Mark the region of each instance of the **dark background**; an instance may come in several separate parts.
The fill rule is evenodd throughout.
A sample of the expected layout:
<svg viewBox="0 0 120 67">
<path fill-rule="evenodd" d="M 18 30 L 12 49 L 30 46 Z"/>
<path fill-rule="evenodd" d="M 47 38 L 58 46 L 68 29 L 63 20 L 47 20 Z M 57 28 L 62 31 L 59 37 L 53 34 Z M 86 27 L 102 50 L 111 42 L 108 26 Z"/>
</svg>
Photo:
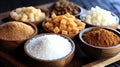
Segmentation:
<svg viewBox="0 0 120 67">
<path fill-rule="evenodd" d="M 88 10 L 92 7 L 98 6 L 102 8 L 110 11 L 113 12 L 120 18 L 120 0 L 69 0 L 72 1 L 75 3 Z M 35 6 L 44 4 L 57 1 L 59 0 L 0 0 L 0 13 L 12 10 L 18 7 L 29 6 Z M 120 67 L 120 61 L 117 62 L 110 65 L 108 66 L 111 67 Z"/>
</svg>

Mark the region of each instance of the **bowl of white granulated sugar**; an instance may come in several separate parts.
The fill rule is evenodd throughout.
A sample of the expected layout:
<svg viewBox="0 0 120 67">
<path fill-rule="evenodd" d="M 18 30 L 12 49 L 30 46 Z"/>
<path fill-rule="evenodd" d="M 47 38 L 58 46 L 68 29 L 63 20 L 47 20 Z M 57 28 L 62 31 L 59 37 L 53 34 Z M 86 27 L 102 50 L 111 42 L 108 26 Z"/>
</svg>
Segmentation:
<svg viewBox="0 0 120 67">
<path fill-rule="evenodd" d="M 36 64 L 35 65 L 47 67 L 62 67 L 69 63 L 72 59 L 74 55 L 75 47 L 75 45 L 73 41 L 68 37 L 61 35 L 46 33 L 45 34 L 41 34 L 34 37 L 26 42 L 24 48 L 25 52 L 28 56 L 29 57 L 38 63 Z"/>
</svg>

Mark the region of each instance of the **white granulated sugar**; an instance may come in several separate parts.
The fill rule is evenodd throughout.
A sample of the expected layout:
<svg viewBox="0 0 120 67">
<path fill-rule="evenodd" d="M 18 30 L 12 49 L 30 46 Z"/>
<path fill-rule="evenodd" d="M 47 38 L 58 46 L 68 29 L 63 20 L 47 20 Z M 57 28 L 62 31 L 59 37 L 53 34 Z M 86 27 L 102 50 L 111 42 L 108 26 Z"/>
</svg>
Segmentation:
<svg viewBox="0 0 120 67">
<path fill-rule="evenodd" d="M 71 44 L 68 39 L 65 38 L 61 36 L 57 35 L 45 35 L 40 37 L 34 38 L 31 40 L 30 41 L 28 44 L 27 49 L 28 49 L 27 52 L 33 56 L 39 59 L 48 60 L 52 60 L 61 58 L 67 55 L 71 52 L 72 48 Z"/>
<path fill-rule="evenodd" d="M 103 9 L 97 6 L 95 8 L 91 8 L 91 9 L 88 14 L 87 16 L 86 14 L 86 22 L 90 24 L 101 26 L 110 26 L 116 24 L 118 24 L 117 20 L 116 22 L 116 17 L 114 15 L 113 16 L 111 12 Z"/>
</svg>

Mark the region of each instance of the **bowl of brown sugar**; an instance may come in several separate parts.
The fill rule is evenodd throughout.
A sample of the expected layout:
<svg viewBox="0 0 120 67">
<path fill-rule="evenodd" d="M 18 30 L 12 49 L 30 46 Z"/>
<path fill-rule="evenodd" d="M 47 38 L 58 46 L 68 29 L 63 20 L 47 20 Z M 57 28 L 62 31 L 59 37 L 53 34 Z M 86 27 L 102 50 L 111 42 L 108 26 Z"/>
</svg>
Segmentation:
<svg viewBox="0 0 120 67">
<path fill-rule="evenodd" d="M 69 37 L 73 39 L 75 38 L 75 37 L 79 32 L 80 31 L 84 29 L 86 24 L 82 22 L 81 21 L 81 20 L 75 18 L 75 16 L 74 16 L 69 13 L 67 13 L 63 15 L 59 15 L 59 16 L 54 13 L 51 15 L 51 18 L 47 18 L 45 22 L 42 23 L 42 26 L 45 31 L 50 33 L 61 34 Z"/>
<path fill-rule="evenodd" d="M 0 26 L 0 46 L 1 48 L 0 49 L 4 51 L 11 51 L 15 49 L 25 42 L 25 41 L 34 36 L 37 34 L 37 29 L 35 25 L 30 23 L 20 22 L 16 21 L 12 21 L 10 22 L 5 23 L 1 25 Z"/>
<path fill-rule="evenodd" d="M 79 35 L 80 42 L 79 45 L 82 50 L 88 55 L 94 58 L 102 58 L 111 57 L 119 53 L 120 51 L 120 32 L 114 29 L 109 28 L 95 27 L 89 27 L 91 28 L 87 28 L 81 31 Z"/>
<path fill-rule="evenodd" d="M 76 17 L 82 14 L 83 13 L 83 9 L 78 5 L 73 2 L 71 2 L 67 0 L 60 0 L 56 2 L 54 2 L 54 3 L 50 5 L 48 9 L 49 9 L 49 13 L 51 16 L 53 12 L 54 13 L 57 15 L 63 15 L 67 13 L 69 13 L 75 16 Z"/>
</svg>

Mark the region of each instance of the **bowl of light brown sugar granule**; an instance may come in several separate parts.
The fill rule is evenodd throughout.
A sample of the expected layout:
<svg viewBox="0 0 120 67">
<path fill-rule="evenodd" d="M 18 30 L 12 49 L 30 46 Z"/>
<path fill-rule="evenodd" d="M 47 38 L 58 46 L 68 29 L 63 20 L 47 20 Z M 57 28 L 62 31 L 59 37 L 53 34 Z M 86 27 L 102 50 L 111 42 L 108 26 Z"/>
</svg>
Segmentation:
<svg viewBox="0 0 120 67">
<path fill-rule="evenodd" d="M 20 22 L 14 21 L 10 21 L 12 22 L 3 23 L 5 24 L 0 25 L 0 42 L 1 44 L 0 45 L 1 49 L 7 51 L 8 50 L 12 50 L 16 48 L 26 41 L 27 40 L 32 37 L 36 35 L 37 34 L 37 30 L 36 26 L 30 23 Z"/>
<path fill-rule="evenodd" d="M 115 55 L 120 52 L 120 32 L 114 29 L 108 28 L 94 27 L 90 27 L 92 28 L 87 28 L 81 31 L 79 35 L 80 42 L 79 44 L 81 45 L 79 45 L 85 53 L 92 57 L 96 58 L 100 58 L 111 57 Z"/>
</svg>

